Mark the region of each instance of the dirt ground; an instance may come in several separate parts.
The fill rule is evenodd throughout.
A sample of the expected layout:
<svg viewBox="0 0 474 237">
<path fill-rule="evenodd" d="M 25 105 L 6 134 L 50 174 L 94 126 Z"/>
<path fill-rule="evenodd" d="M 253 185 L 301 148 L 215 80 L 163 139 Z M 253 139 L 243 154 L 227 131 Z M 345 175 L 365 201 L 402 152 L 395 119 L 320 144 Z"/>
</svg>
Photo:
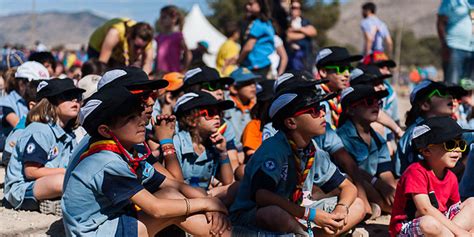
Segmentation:
<svg viewBox="0 0 474 237">
<path fill-rule="evenodd" d="M 37 212 L 19 211 L 14 211 L 0 206 L 0 236 L 64 236 L 64 231 L 62 221 L 62 219 L 53 215 L 45 215 Z M 390 217 L 389 215 L 384 215 L 375 220 L 364 223 L 358 227 L 356 233 L 352 236 L 372 236 L 383 237 L 388 236 L 388 225 Z M 399 106 L 401 118 L 404 118 L 405 111 L 409 108 L 409 101 L 403 90 L 396 90 L 401 92 L 399 98 Z M 0 166 L 0 200 L 3 199 L 3 193 L 5 170 L 3 166 Z"/>
</svg>

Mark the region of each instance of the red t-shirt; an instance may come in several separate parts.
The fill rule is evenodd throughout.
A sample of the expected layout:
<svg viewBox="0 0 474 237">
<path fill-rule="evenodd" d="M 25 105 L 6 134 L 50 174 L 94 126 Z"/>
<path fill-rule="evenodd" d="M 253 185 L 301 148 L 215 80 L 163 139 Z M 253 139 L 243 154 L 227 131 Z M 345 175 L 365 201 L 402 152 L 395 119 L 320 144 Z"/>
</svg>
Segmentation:
<svg viewBox="0 0 474 237">
<path fill-rule="evenodd" d="M 438 179 L 432 171 L 422 162 L 416 162 L 408 167 L 401 177 L 398 183 L 395 196 L 389 228 L 390 236 L 396 236 L 401 230 L 403 222 L 409 221 L 415 218 L 416 207 L 412 198 L 413 194 L 428 194 L 434 190 L 438 204 L 438 210 L 443 213 L 447 211 L 450 206 L 460 201 L 460 197 L 458 187 L 458 182 L 454 173 L 448 170 L 443 180 Z"/>
</svg>

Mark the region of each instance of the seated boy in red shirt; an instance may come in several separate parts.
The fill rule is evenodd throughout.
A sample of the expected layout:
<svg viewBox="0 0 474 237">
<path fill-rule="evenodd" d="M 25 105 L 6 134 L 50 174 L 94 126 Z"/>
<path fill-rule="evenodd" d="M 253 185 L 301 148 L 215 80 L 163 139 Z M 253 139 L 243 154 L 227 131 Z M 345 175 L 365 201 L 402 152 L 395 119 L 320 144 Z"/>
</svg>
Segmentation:
<svg viewBox="0 0 474 237">
<path fill-rule="evenodd" d="M 424 160 L 410 165 L 401 177 L 397 186 L 389 229 L 390 236 L 472 236 L 469 232 L 474 229 L 474 198 L 469 198 L 461 204 L 458 188 L 458 182 L 456 176 L 449 169 L 454 167 L 467 147 L 467 143 L 461 138 L 462 133 L 473 131 L 463 129 L 452 119 L 448 117 L 434 117 L 426 120 L 414 129 L 412 143 L 418 152 L 423 156 Z"/>
</svg>

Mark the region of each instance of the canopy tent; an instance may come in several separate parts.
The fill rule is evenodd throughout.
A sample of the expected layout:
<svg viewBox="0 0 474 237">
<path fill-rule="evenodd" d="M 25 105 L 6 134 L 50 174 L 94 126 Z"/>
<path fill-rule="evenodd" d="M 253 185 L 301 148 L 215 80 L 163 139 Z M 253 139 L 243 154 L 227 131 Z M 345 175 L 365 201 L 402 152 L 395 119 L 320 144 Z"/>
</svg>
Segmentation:
<svg viewBox="0 0 474 237">
<path fill-rule="evenodd" d="M 194 4 L 191 10 L 185 18 L 183 29 L 183 33 L 186 45 L 189 49 L 193 49 L 197 47 L 197 42 L 204 40 L 208 42 L 209 46 L 208 50 L 209 54 L 204 55 L 203 59 L 206 64 L 211 67 L 215 67 L 216 63 L 216 56 L 219 49 L 221 45 L 225 42 L 226 38 L 223 34 L 216 29 L 206 18 L 197 4 Z"/>
</svg>

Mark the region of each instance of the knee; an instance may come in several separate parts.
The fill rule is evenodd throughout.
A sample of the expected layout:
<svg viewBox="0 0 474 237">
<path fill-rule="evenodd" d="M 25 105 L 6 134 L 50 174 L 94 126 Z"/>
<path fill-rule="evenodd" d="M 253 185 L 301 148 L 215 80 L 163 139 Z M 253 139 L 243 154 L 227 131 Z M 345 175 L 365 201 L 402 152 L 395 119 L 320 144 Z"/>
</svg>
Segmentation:
<svg viewBox="0 0 474 237">
<path fill-rule="evenodd" d="M 57 174 L 54 179 L 53 186 L 54 191 L 58 193 L 62 193 L 63 187 L 64 175 L 62 174 Z"/>
<path fill-rule="evenodd" d="M 138 236 L 141 237 L 147 237 L 148 235 L 148 231 L 146 225 L 142 222 L 137 220 L 137 224 Z"/>
<path fill-rule="evenodd" d="M 419 225 L 421 231 L 426 235 L 436 235 L 434 236 L 441 234 L 442 230 L 441 229 L 441 225 L 434 217 L 430 216 L 424 216 L 420 218 L 420 222 Z"/>
<path fill-rule="evenodd" d="M 293 221 L 291 218 L 285 218 L 289 216 L 287 212 L 279 207 L 277 206 L 269 206 L 267 207 L 258 209 L 256 213 L 256 222 L 258 226 L 265 227 L 273 226 L 280 230 L 291 230 L 292 225 Z"/>
<path fill-rule="evenodd" d="M 363 200 L 359 198 L 356 198 L 352 204 L 350 208 L 351 213 L 348 214 L 355 216 L 354 217 L 359 223 L 359 221 L 363 220 L 366 214 L 366 209 L 365 204 Z"/>
</svg>

